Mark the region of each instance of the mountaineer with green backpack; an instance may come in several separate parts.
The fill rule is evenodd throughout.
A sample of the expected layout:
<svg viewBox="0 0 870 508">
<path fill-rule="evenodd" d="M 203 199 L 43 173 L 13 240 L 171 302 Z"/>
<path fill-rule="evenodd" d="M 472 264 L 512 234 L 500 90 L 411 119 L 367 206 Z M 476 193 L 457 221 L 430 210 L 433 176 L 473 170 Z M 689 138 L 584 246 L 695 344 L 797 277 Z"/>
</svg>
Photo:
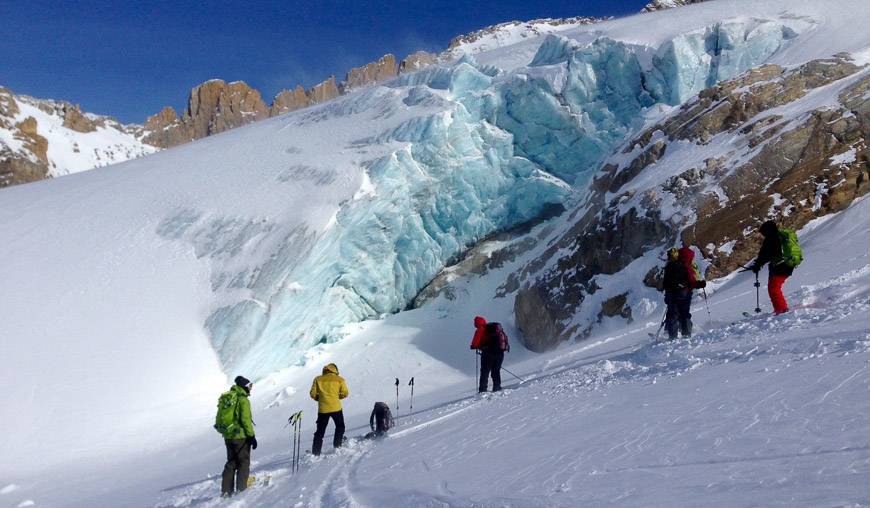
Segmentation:
<svg viewBox="0 0 870 508">
<path fill-rule="evenodd" d="M 214 428 L 224 437 L 227 455 L 227 459 L 222 476 L 222 497 L 229 497 L 235 492 L 241 492 L 247 488 L 250 468 L 250 461 L 251 449 L 257 449 L 257 444 L 251 412 L 250 402 L 248 398 L 253 385 L 250 381 L 242 376 L 237 376 L 232 387 L 219 398 Z"/>
<path fill-rule="evenodd" d="M 781 314 L 789 310 L 787 302 L 782 292 L 782 287 L 787 278 L 792 275 L 793 271 L 802 261 L 803 257 L 801 249 L 798 243 L 796 234 L 792 229 L 778 228 L 774 221 L 768 220 L 762 224 L 759 231 L 765 237 L 756 259 L 750 269 L 757 275 L 764 264 L 770 263 L 768 285 L 768 291 L 775 314 Z"/>
</svg>

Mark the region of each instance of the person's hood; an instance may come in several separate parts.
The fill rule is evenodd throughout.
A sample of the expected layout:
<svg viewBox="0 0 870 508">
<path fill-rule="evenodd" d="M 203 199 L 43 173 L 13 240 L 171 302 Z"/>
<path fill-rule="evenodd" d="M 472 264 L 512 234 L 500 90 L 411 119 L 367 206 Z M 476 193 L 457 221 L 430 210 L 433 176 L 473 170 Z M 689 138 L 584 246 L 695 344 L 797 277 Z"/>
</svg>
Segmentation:
<svg viewBox="0 0 870 508">
<path fill-rule="evenodd" d="M 235 392 L 239 395 L 249 396 L 249 392 L 247 388 L 236 385 L 233 385 L 230 389 L 231 392 Z"/>
<path fill-rule="evenodd" d="M 686 246 L 679 249 L 679 259 L 685 263 L 691 263 L 693 260 L 695 255 L 694 251 L 690 248 Z"/>
<path fill-rule="evenodd" d="M 481 316 L 476 316 L 474 319 L 474 323 L 475 327 L 481 327 L 486 326 L 487 322 L 485 318 Z"/>
<path fill-rule="evenodd" d="M 778 229 L 775 222 L 771 220 L 768 220 L 761 225 L 759 229 L 760 233 L 764 236 L 767 237 L 775 235 L 778 231 Z"/>
<path fill-rule="evenodd" d="M 322 374 L 326 374 L 330 373 L 338 375 L 339 373 L 337 366 L 333 363 L 330 363 L 323 368 L 322 373 Z"/>
</svg>

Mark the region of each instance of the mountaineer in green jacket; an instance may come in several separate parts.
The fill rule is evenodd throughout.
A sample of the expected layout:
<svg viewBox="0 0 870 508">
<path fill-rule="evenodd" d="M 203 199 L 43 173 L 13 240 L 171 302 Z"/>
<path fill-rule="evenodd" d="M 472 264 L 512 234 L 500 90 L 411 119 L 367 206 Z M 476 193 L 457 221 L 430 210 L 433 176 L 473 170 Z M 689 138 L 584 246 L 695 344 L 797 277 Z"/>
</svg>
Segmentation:
<svg viewBox="0 0 870 508">
<path fill-rule="evenodd" d="M 334 449 L 341 447 L 345 428 L 342 407 L 340 400 L 350 395 L 345 381 L 338 373 L 338 368 L 333 362 L 322 368 L 322 374 L 314 379 L 310 392 L 311 398 L 318 402 L 318 414 L 312 449 L 312 454 L 316 456 L 320 455 L 324 436 L 330 417 L 335 425 L 335 432 L 333 442 Z"/>
<path fill-rule="evenodd" d="M 230 497 L 234 491 L 241 492 L 247 488 L 250 466 L 251 448 L 256 449 L 257 445 L 251 411 L 250 402 L 248 398 L 253 385 L 250 381 L 242 376 L 236 376 L 233 387 L 219 397 L 216 421 L 214 427 L 224 437 L 227 455 L 227 459 L 222 476 L 222 497 Z"/>
</svg>

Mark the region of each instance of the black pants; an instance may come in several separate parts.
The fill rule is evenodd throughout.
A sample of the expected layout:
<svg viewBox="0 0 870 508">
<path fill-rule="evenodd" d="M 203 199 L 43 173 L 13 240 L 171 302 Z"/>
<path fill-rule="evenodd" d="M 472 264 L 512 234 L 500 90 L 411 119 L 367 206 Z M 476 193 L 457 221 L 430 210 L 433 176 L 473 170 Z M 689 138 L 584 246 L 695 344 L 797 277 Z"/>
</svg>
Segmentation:
<svg viewBox="0 0 870 508">
<path fill-rule="evenodd" d="M 489 351 L 483 350 L 480 358 L 481 364 L 479 387 L 479 392 L 487 392 L 488 380 L 491 374 L 493 384 L 493 391 L 501 391 L 501 379 L 500 372 L 504 357 L 504 352 L 500 351 Z"/>
<path fill-rule="evenodd" d="M 342 410 L 334 413 L 319 413 L 316 422 L 316 429 L 312 446 L 312 454 L 316 456 L 320 455 L 322 447 L 323 440 L 329 420 L 331 417 L 335 425 L 335 432 L 333 440 L 333 444 L 334 448 L 339 448 L 342 444 L 345 428 Z"/>
<path fill-rule="evenodd" d="M 666 321 L 666 328 L 670 339 L 677 339 L 678 330 L 684 337 L 690 337 L 692 332 L 692 325 L 690 309 L 691 308 L 692 292 L 687 290 L 674 290 L 665 292 L 665 302 L 667 306 Z"/>
<path fill-rule="evenodd" d="M 222 494 L 232 494 L 234 491 L 234 479 L 235 481 L 235 491 L 240 492 L 246 489 L 250 470 L 250 462 L 251 448 L 246 439 L 225 439 L 227 455 L 227 460 L 222 475 Z"/>
</svg>

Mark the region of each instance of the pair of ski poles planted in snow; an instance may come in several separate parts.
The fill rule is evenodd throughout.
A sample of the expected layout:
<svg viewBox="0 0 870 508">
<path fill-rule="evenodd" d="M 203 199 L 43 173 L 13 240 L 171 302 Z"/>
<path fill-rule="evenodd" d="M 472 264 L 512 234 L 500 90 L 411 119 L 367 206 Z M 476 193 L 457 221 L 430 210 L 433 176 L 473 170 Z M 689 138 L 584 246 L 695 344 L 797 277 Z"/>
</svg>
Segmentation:
<svg viewBox="0 0 870 508">
<path fill-rule="evenodd" d="M 291 462 L 291 474 L 295 474 L 298 470 L 299 459 L 301 448 L 301 422 L 303 413 L 301 410 L 292 414 L 288 420 L 288 422 L 285 427 L 292 425 L 294 430 L 293 439 L 293 452 Z"/>
<path fill-rule="evenodd" d="M 399 389 L 400 383 L 399 378 L 395 378 L 396 396 L 396 421 L 399 417 Z M 411 388 L 410 404 L 409 417 L 413 410 L 413 406 L 414 384 L 414 376 L 409 380 L 408 384 Z"/>
</svg>

